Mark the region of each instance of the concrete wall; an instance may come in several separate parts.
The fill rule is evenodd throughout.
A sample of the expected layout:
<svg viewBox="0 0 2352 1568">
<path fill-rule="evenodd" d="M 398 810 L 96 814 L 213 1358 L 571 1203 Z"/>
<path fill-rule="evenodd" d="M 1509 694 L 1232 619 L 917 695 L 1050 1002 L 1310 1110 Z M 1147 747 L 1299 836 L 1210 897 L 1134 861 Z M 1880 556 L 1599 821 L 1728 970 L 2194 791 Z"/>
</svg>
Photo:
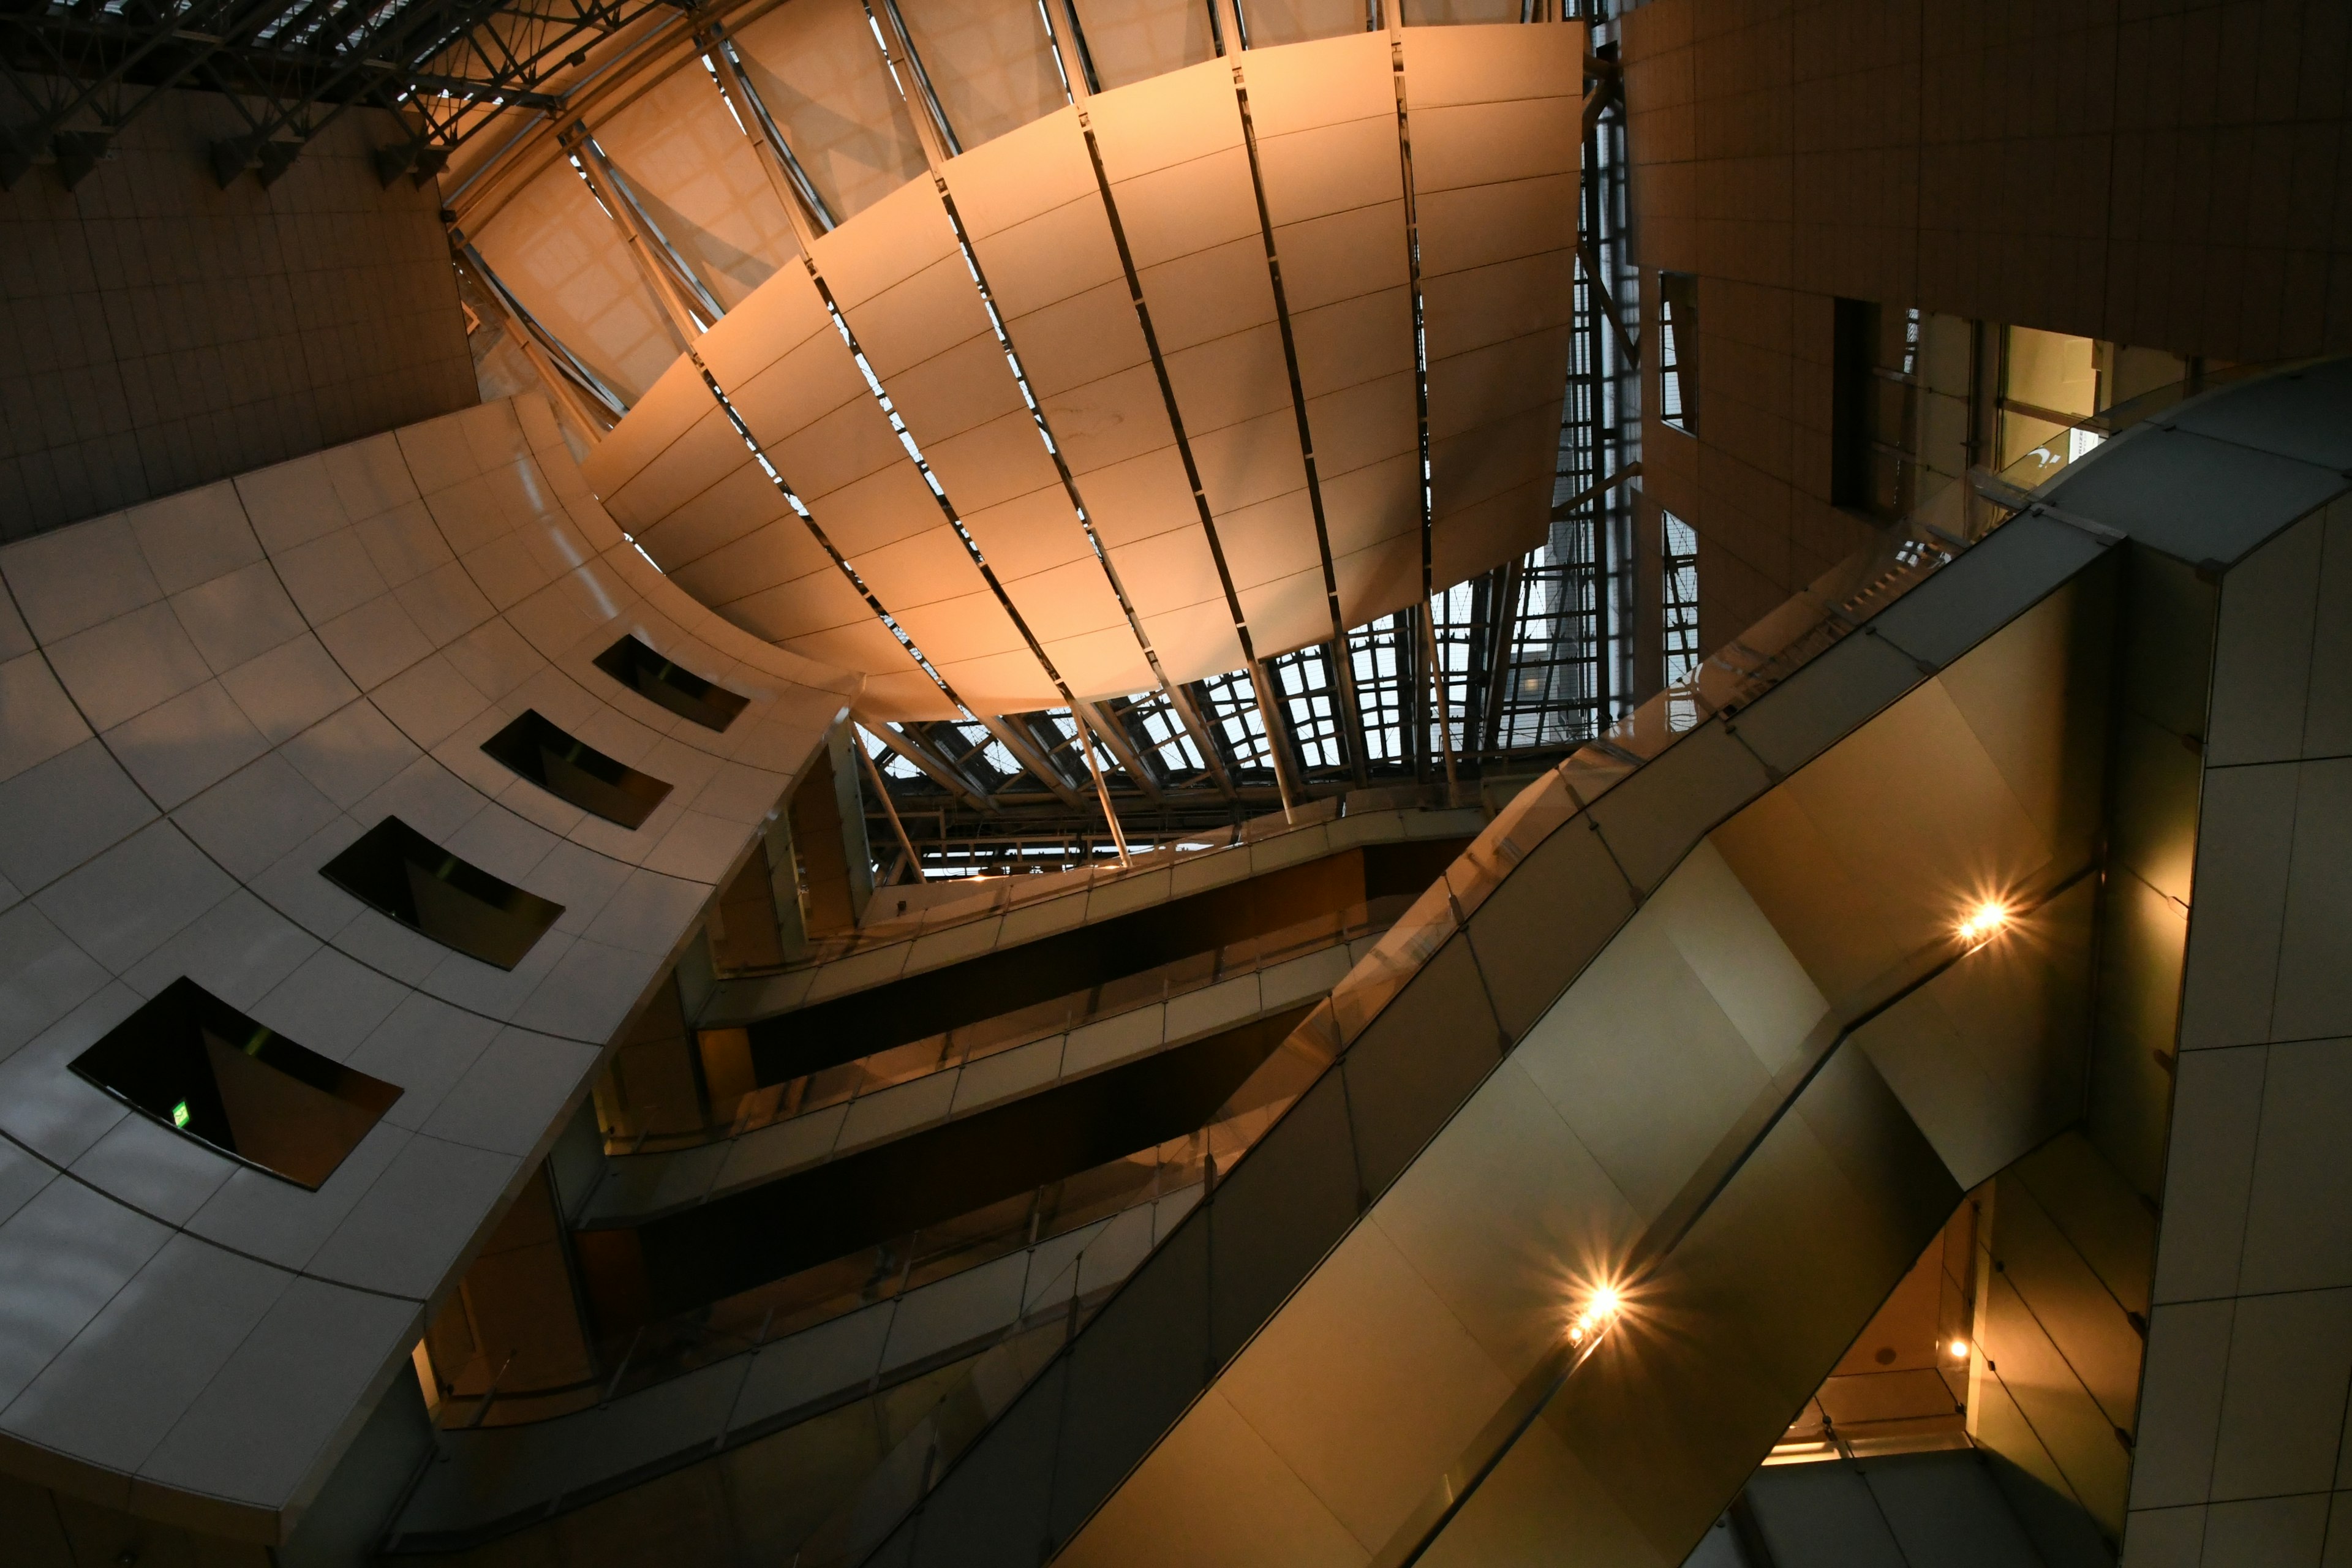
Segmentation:
<svg viewBox="0 0 2352 1568">
<path fill-rule="evenodd" d="M 1700 277 L 1701 425 L 1697 437 L 1646 421 L 1643 489 L 1701 533 L 1702 646 L 1713 649 L 1867 537 L 1871 524 L 1830 505 L 1832 299 L 1841 296 L 2225 360 L 2266 360 L 2352 348 L 2352 199 L 2341 161 L 2352 46 L 2352 10 L 2329 0 L 2213 4 L 2134 0 L 2007 5 L 1928 5 L 1921 0 L 1654 0 L 1622 23 L 1636 253 L 1645 276 L 1645 321 L 1654 320 L 1656 269 Z M 1654 366 L 1644 407 L 1656 407 Z"/>
<path fill-rule="evenodd" d="M 0 540 L 12 540 L 464 407 L 477 402 L 476 380 L 433 187 L 380 186 L 367 155 L 395 134 L 383 114 L 353 110 L 338 121 L 268 189 L 248 174 L 223 192 L 205 161 L 208 142 L 243 129 L 230 103 L 215 93 L 173 93 L 132 121 L 117 140 L 117 152 L 68 193 L 50 168 L 37 167 L 0 195 Z"/>
</svg>

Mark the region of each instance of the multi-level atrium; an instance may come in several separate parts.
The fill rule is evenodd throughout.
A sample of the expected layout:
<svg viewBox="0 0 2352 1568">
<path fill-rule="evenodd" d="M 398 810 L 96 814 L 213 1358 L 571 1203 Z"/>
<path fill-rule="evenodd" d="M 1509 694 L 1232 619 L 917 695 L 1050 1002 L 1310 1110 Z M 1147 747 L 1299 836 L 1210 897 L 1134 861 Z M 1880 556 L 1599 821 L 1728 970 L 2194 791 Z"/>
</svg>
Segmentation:
<svg viewBox="0 0 2352 1568">
<path fill-rule="evenodd" d="M 2352 33 L 2338 5 L 2125 6 L 2120 13 L 1677 0 L 740 0 L 25 3 L 0 19 L 0 1563 L 932 1566 L 938 1564 L 2309 1565 L 2352 1553 Z"/>
</svg>

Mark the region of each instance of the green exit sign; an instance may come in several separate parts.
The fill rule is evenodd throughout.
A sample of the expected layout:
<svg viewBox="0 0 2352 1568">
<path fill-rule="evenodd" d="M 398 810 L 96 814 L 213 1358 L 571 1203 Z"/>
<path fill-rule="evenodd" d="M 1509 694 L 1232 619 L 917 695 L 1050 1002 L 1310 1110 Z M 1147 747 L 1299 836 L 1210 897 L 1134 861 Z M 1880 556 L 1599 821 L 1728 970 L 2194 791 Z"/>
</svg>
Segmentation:
<svg viewBox="0 0 2352 1568">
<path fill-rule="evenodd" d="M 190 1112 L 186 1100 L 176 1102 L 172 1110 L 172 1119 L 175 1128 L 184 1129 L 190 1119 Z"/>
</svg>

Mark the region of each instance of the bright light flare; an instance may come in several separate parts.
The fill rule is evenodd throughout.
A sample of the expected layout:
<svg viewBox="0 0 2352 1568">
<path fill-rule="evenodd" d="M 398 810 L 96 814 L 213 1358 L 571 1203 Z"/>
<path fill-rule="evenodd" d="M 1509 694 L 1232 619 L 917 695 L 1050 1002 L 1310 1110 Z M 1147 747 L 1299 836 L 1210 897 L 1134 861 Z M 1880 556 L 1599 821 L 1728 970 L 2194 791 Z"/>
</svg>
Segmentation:
<svg viewBox="0 0 2352 1568">
<path fill-rule="evenodd" d="M 1988 900 L 1978 904 L 1958 925 L 1957 932 L 1962 940 L 1972 942 L 1989 939 L 2007 927 L 2012 918 L 2009 905 L 1999 900 Z"/>
<path fill-rule="evenodd" d="M 1969 1354 L 1969 1347 L 1964 1340 L 1955 1339 L 1949 1342 L 1948 1349 L 1951 1357 L 1956 1360 L 1965 1360 Z"/>
<path fill-rule="evenodd" d="M 1614 1287 L 1604 1285 L 1595 1289 L 1567 1331 L 1570 1343 L 1581 1345 L 1589 1340 L 1596 1339 L 1622 1312 L 1623 1301 L 1620 1293 Z"/>
</svg>

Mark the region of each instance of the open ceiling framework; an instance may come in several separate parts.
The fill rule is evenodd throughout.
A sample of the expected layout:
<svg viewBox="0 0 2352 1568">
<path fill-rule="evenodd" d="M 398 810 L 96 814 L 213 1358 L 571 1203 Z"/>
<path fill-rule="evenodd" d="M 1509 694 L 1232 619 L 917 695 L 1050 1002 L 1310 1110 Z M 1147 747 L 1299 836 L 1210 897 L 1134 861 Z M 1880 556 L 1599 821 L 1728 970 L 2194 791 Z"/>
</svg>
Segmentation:
<svg viewBox="0 0 2352 1568">
<path fill-rule="evenodd" d="M 1549 540 L 1537 551 L 1370 624 L 1344 628 L 1332 598 L 1333 637 L 1202 680 L 1170 681 L 1127 697 L 1025 712 L 861 723 L 869 833 L 884 879 L 1067 865 L 1152 846 L 1220 836 L 1244 818 L 1350 789 L 1407 784 L 1450 795 L 1482 775 L 1517 773 L 1592 738 L 1632 702 L 1628 639 L 1633 549 L 1625 479 L 1638 472 L 1637 367 L 1624 230 L 1623 129 L 1603 26 L 1588 68 L 1574 312 Z M 646 291 L 684 347 L 725 313 L 717 296 L 598 151 L 586 114 L 698 60 L 751 141 L 804 244 L 835 221 L 732 52 L 730 31 L 773 9 L 779 0 L 688 10 L 627 0 L 286 0 L 162 5 L 110 0 L 0 13 L 0 65 L 31 117 L 0 122 L 0 184 L 46 163 L 70 186 L 105 154 L 109 140 L 168 87 L 210 88 L 230 96 L 247 129 L 208 150 L 224 186 L 248 170 L 271 182 L 328 123 L 355 104 L 393 110 L 409 136 L 378 149 L 378 174 L 422 181 L 449 169 L 458 195 L 489 188 L 535 142 L 561 149 L 621 235 Z M 611 427 L 630 405 L 491 275 L 457 228 L 460 262 L 557 400 L 588 433 Z M 954 129 L 894 4 L 868 8 L 885 59 L 934 161 L 958 152 Z M 1073 102 L 1096 85 L 1077 9 L 1066 1 L 1039 9 Z M 1247 15 L 1210 0 L 1217 54 L 1246 45 Z"/>
</svg>

